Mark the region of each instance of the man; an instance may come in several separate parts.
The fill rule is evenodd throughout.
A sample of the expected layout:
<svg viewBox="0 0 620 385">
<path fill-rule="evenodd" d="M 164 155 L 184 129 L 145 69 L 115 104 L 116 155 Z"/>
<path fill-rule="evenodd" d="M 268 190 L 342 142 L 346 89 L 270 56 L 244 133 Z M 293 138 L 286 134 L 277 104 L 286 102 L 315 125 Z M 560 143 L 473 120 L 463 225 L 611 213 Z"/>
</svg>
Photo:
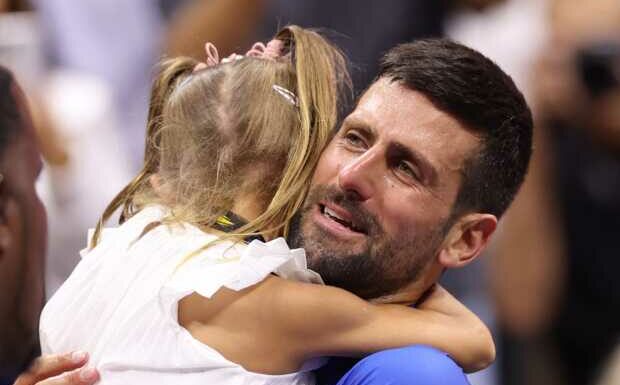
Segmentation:
<svg viewBox="0 0 620 385">
<path fill-rule="evenodd" d="M 46 217 L 44 208 L 35 192 L 35 183 L 42 166 L 34 129 L 24 95 L 9 71 L 0 66 L 0 316 L 0 384 L 9 384 L 23 370 L 27 368 L 30 362 L 39 353 L 38 332 L 39 314 L 44 303 L 43 264 L 46 242 Z M 35 366 L 30 374 L 22 376 L 22 382 L 29 384 L 39 379 L 84 365 L 88 357 L 77 353 L 73 358 L 51 357 Z M 59 380 L 48 380 L 44 385 L 64 384 Z M 73 376 L 79 378 L 77 371 Z M 91 382 L 72 382 L 86 384 Z"/>
<path fill-rule="evenodd" d="M 524 99 L 511 80 L 492 62 L 473 50 L 446 40 L 423 40 L 394 48 L 383 57 L 378 78 L 364 94 L 353 112 L 348 116 L 323 154 L 315 171 L 310 193 L 302 210 L 295 220 L 290 239 L 291 247 L 305 247 L 311 268 L 321 273 L 327 283 L 349 290 L 364 298 L 380 302 L 417 303 L 447 268 L 461 267 L 475 259 L 486 246 L 499 218 L 510 204 L 524 177 L 531 152 L 532 118 Z M 423 346 L 379 352 L 360 361 L 340 380 L 339 384 L 415 384 L 431 385 L 448 383 L 454 385 L 467 383 L 462 371 L 443 353 Z M 336 383 L 340 374 L 335 362 L 319 374 L 319 384 Z"/>
<path fill-rule="evenodd" d="M 0 320 L 0 373 L 5 376 L 18 373 L 38 351 L 37 329 L 39 312 L 44 301 L 42 268 L 45 245 L 45 211 L 35 192 L 34 183 L 41 168 L 41 162 L 35 141 L 31 122 L 26 112 L 23 96 L 7 71 L 3 70 L 0 73 L 0 85 L 2 89 L 0 96 L 0 264 L 0 312 L 3 316 Z"/>
<path fill-rule="evenodd" d="M 305 247 L 311 269 L 319 272 L 327 284 L 335 285 L 374 301 L 414 303 L 436 282 L 446 268 L 462 267 L 475 259 L 486 246 L 499 218 L 511 202 L 524 178 L 531 153 L 532 121 L 530 110 L 511 79 L 489 60 L 473 50 L 446 40 L 422 40 L 393 48 L 383 57 L 378 78 L 363 95 L 322 155 L 315 172 L 310 193 L 292 231 L 291 247 Z M 343 380 L 345 384 L 408 383 L 415 377 L 419 384 L 466 383 L 463 373 L 441 353 L 426 349 L 414 348 L 415 352 L 405 349 L 379 353 L 360 362 Z M 433 370 L 425 372 L 428 367 L 410 362 L 432 362 Z M 321 372 L 321 383 L 330 383 L 329 373 Z M 409 363 L 399 367 L 393 363 L 402 361 Z M 375 376 L 379 382 L 370 381 Z"/>
</svg>

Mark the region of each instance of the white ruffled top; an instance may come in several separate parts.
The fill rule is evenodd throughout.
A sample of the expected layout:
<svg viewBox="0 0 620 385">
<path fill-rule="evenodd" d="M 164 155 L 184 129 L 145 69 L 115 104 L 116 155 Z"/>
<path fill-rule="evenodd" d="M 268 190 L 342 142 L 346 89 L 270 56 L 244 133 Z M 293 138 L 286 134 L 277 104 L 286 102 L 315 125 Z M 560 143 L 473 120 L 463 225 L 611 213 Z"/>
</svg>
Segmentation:
<svg viewBox="0 0 620 385">
<path fill-rule="evenodd" d="M 302 249 L 290 249 L 282 237 L 265 243 L 256 240 L 247 245 L 223 241 L 215 244 L 186 262 L 181 264 L 189 254 L 217 238 L 190 225 L 158 226 L 142 235 L 146 226 L 163 218 L 167 211 L 162 206 L 148 206 L 117 228 L 104 230 L 99 244 L 93 250 L 81 252 L 82 259 L 71 275 L 45 306 L 41 317 L 40 334 L 43 354 L 54 354 L 77 350 L 87 350 L 91 356 L 90 364 L 98 368 L 101 374 L 101 384 L 163 384 L 186 385 L 192 384 L 249 385 L 314 384 L 314 379 L 310 371 L 320 366 L 320 360 L 307 363 L 299 372 L 282 375 L 269 375 L 250 372 L 239 365 L 226 359 L 215 350 L 197 340 L 177 323 L 177 304 L 180 299 L 194 292 L 210 298 L 222 287 L 239 290 L 260 282 L 272 273 L 288 279 L 323 284 L 318 274 L 307 269 L 305 254 Z"/>
</svg>

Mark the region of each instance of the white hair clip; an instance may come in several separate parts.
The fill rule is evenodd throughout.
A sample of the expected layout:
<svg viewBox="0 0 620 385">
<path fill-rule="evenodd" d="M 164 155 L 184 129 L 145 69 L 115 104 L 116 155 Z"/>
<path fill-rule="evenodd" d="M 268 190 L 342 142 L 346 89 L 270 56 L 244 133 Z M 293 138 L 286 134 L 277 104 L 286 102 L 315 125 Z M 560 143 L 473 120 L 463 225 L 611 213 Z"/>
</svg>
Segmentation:
<svg viewBox="0 0 620 385">
<path fill-rule="evenodd" d="M 274 91 L 275 91 L 283 97 L 290 103 L 296 107 L 298 107 L 299 106 L 297 97 L 296 96 L 293 92 L 281 86 L 277 85 L 273 85 L 272 87 Z"/>
</svg>

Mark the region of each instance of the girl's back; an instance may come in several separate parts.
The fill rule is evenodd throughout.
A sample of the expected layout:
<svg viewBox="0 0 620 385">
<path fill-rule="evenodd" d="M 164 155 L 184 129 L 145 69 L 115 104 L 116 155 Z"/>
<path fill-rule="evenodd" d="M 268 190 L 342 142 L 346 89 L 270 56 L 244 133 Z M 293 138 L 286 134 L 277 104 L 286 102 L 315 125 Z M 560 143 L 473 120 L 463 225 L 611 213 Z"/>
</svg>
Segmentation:
<svg viewBox="0 0 620 385">
<path fill-rule="evenodd" d="M 186 255 L 217 238 L 190 225 L 158 225 L 144 233 L 145 227 L 162 219 L 166 212 L 162 206 L 148 206 L 118 228 L 105 230 L 98 246 L 83 254 L 83 258 L 70 277 L 45 307 L 41 320 L 41 340 L 44 354 L 81 349 L 91 353 L 91 363 L 100 370 L 103 384 L 156 383 L 192 384 L 196 383 L 239 384 L 304 384 L 313 382 L 306 370 L 283 375 L 270 375 L 254 373 L 227 359 L 214 348 L 221 347 L 224 353 L 239 362 L 246 356 L 276 362 L 286 360 L 286 351 L 274 351 L 270 358 L 266 353 L 276 348 L 282 339 L 264 339 L 273 343 L 261 344 L 256 337 L 274 335 L 259 310 L 268 302 L 260 299 L 272 289 L 255 292 L 253 284 L 263 281 L 272 271 L 281 276 L 313 282 L 320 280 L 317 275 L 305 269 L 305 256 L 302 250 L 289 250 L 282 238 L 266 243 L 256 241 L 248 245 L 219 242 L 178 267 Z M 194 338 L 191 324 L 184 328 L 177 321 L 178 301 L 183 297 L 190 309 L 192 301 L 200 300 L 202 312 L 210 312 L 213 317 L 209 346 Z M 226 327 L 218 328 L 218 317 L 226 318 Z M 204 300 L 214 298 L 206 307 Z M 266 313 L 273 313 L 269 308 L 263 308 Z M 311 363 L 305 369 L 317 367 Z"/>
</svg>

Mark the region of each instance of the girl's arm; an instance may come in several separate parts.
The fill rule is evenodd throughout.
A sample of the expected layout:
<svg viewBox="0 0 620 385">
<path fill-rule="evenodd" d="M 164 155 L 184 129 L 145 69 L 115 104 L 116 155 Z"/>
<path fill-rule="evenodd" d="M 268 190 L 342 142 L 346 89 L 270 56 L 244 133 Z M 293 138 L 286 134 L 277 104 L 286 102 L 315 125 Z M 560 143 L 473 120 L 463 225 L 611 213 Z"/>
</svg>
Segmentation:
<svg viewBox="0 0 620 385">
<path fill-rule="evenodd" d="M 467 372 L 479 370 L 486 367 L 495 359 L 495 349 L 491 334 L 482 321 L 441 287 L 436 287 L 417 309 L 401 305 L 380 305 L 372 304 L 344 290 L 337 288 L 286 281 L 278 283 L 285 285 L 275 298 L 283 303 L 275 307 L 278 311 L 272 316 L 286 334 L 287 341 L 294 343 L 300 355 L 307 357 L 326 355 L 345 355 L 350 356 L 361 355 L 386 349 L 416 344 L 430 345 L 447 353 Z"/>
</svg>

